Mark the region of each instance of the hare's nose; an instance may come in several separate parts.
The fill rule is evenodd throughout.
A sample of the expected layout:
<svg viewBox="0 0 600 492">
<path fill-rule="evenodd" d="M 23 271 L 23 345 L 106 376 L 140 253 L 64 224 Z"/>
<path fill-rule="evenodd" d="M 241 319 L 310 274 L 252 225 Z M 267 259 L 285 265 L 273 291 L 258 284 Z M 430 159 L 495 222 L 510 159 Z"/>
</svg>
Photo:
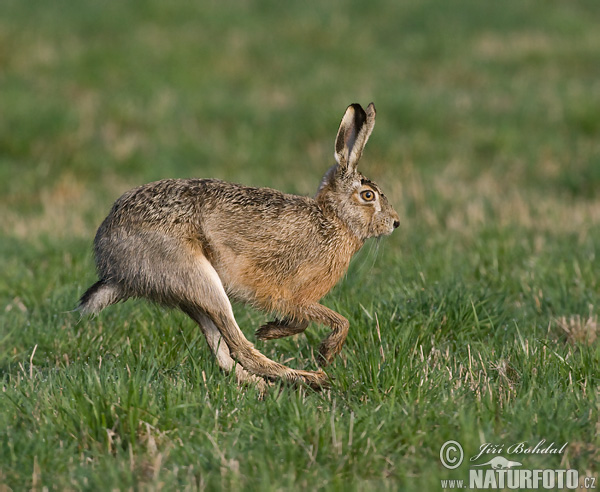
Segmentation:
<svg viewBox="0 0 600 492">
<path fill-rule="evenodd" d="M 393 223 L 393 225 L 394 229 L 399 227 L 400 223 L 399 220 L 395 220 Z"/>
</svg>

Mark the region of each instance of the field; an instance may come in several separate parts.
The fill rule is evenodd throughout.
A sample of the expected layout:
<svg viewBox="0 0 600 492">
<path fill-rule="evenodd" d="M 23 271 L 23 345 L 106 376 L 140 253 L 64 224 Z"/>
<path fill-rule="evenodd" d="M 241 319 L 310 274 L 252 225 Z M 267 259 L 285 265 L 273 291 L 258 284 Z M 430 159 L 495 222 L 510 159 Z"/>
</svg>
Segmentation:
<svg viewBox="0 0 600 492">
<path fill-rule="evenodd" d="M 583 477 L 597 477 L 600 460 L 600 336 L 598 323 L 600 290 L 600 9 L 597 0 L 513 0 L 335 1 L 313 4 L 269 1 L 173 2 L 4 1 L 0 12 L 0 490 L 419 490 L 443 490 L 442 480 L 467 479 L 472 458 L 485 442 L 504 446 L 502 455 L 533 469 L 575 469 Z M 212 177 L 312 196 L 333 158 L 334 135 L 347 104 L 377 104 L 377 124 L 360 163 L 362 172 L 380 184 L 399 214 L 402 226 L 389 237 L 368 243 L 354 260 L 345 279 L 322 301 L 351 320 L 350 334 L 341 356 L 327 370 L 334 382 L 327 392 L 275 385 L 262 401 L 254 388 L 241 388 L 218 368 L 199 330 L 184 315 L 137 300 L 115 305 L 90 320 L 72 311 L 84 290 L 96 279 L 91 248 L 95 231 L 117 197 L 132 186 L 167 177 Z M 304 335 L 267 343 L 254 340 L 254 331 L 267 316 L 236 304 L 236 316 L 247 337 L 269 356 L 297 368 L 316 368 L 315 350 L 326 329 L 312 325 Z M 454 471 L 441 465 L 440 449 L 448 439 L 461 443 L 466 461 Z M 532 447 L 543 440 L 565 449 L 557 454 L 507 455 L 508 446 L 523 442 Z"/>
</svg>

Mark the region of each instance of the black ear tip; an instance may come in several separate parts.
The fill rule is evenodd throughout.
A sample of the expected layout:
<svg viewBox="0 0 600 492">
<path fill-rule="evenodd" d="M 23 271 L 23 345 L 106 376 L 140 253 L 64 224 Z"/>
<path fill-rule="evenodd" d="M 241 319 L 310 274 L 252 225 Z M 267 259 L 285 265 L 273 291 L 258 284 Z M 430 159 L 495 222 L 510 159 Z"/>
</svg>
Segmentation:
<svg viewBox="0 0 600 492">
<path fill-rule="evenodd" d="M 354 118 L 356 127 L 359 128 L 363 125 L 367 118 L 367 115 L 365 111 L 360 104 L 356 103 L 352 103 L 349 107 L 352 107 L 354 111 Z"/>
</svg>

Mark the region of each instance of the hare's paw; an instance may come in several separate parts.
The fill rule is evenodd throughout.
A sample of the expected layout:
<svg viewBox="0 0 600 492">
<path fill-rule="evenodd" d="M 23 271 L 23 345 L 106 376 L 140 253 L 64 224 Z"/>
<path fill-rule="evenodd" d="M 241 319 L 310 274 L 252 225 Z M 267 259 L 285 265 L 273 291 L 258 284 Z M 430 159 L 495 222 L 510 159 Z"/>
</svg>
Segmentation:
<svg viewBox="0 0 600 492">
<path fill-rule="evenodd" d="M 307 385 L 312 389 L 316 391 L 324 390 L 330 388 L 331 384 L 331 381 L 329 377 L 323 370 L 319 370 L 317 371 L 296 371 L 300 377 L 300 381 Z"/>
<path fill-rule="evenodd" d="M 263 325 L 258 329 L 256 330 L 255 335 L 257 339 L 264 340 L 268 340 L 281 338 L 287 336 L 285 330 L 286 326 L 281 324 L 276 320 L 267 323 Z"/>
<path fill-rule="evenodd" d="M 278 381 L 282 381 L 286 384 L 290 384 L 296 386 L 306 386 L 316 391 L 320 391 L 331 388 L 331 379 L 323 370 L 313 371 L 289 369 L 285 372 L 278 376 L 269 377 L 268 379 L 271 383 L 275 383 Z"/>
<path fill-rule="evenodd" d="M 333 359 L 340 353 L 342 348 L 342 344 L 330 338 L 326 338 L 321 344 L 317 356 L 317 361 L 320 367 L 324 367 L 332 363 Z"/>
<path fill-rule="evenodd" d="M 271 383 L 264 378 L 253 374 L 248 372 L 240 365 L 236 363 L 235 369 L 235 373 L 237 382 L 239 386 L 254 386 L 258 389 L 261 399 L 266 394 Z"/>
<path fill-rule="evenodd" d="M 318 362 L 321 367 L 325 366 L 331 363 L 336 356 L 340 353 L 347 337 L 349 328 L 349 324 L 347 320 L 336 313 L 338 320 L 332 327 L 331 333 L 323 339 L 319 348 Z"/>
<path fill-rule="evenodd" d="M 280 320 L 276 319 L 261 326 L 255 333 L 256 337 L 261 340 L 268 340 L 277 339 L 297 334 L 303 332 L 309 324 L 303 321 L 286 320 L 288 319 Z"/>
</svg>

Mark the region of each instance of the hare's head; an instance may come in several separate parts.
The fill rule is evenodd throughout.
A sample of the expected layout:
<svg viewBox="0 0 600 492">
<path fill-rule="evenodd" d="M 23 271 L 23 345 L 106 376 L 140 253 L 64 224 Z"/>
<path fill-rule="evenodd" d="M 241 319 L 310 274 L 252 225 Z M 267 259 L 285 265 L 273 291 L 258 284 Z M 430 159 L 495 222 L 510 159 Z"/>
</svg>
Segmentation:
<svg viewBox="0 0 600 492">
<path fill-rule="evenodd" d="M 316 199 L 323 208 L 334 213 L 347 224 L 351 231 L 362 240 L 389 234 L 399 225 L 399 218 L 378 185 L 363 176 L 356 168 L 365 145 L 374 127 L 376 111 L 372 102 L 365 111 L 359 104 L 353 104 L 348 107 L 341 121 L 335 144 L 335 158 L 337 163 L 328 170 L 321 182 Z"/>
</svg>

